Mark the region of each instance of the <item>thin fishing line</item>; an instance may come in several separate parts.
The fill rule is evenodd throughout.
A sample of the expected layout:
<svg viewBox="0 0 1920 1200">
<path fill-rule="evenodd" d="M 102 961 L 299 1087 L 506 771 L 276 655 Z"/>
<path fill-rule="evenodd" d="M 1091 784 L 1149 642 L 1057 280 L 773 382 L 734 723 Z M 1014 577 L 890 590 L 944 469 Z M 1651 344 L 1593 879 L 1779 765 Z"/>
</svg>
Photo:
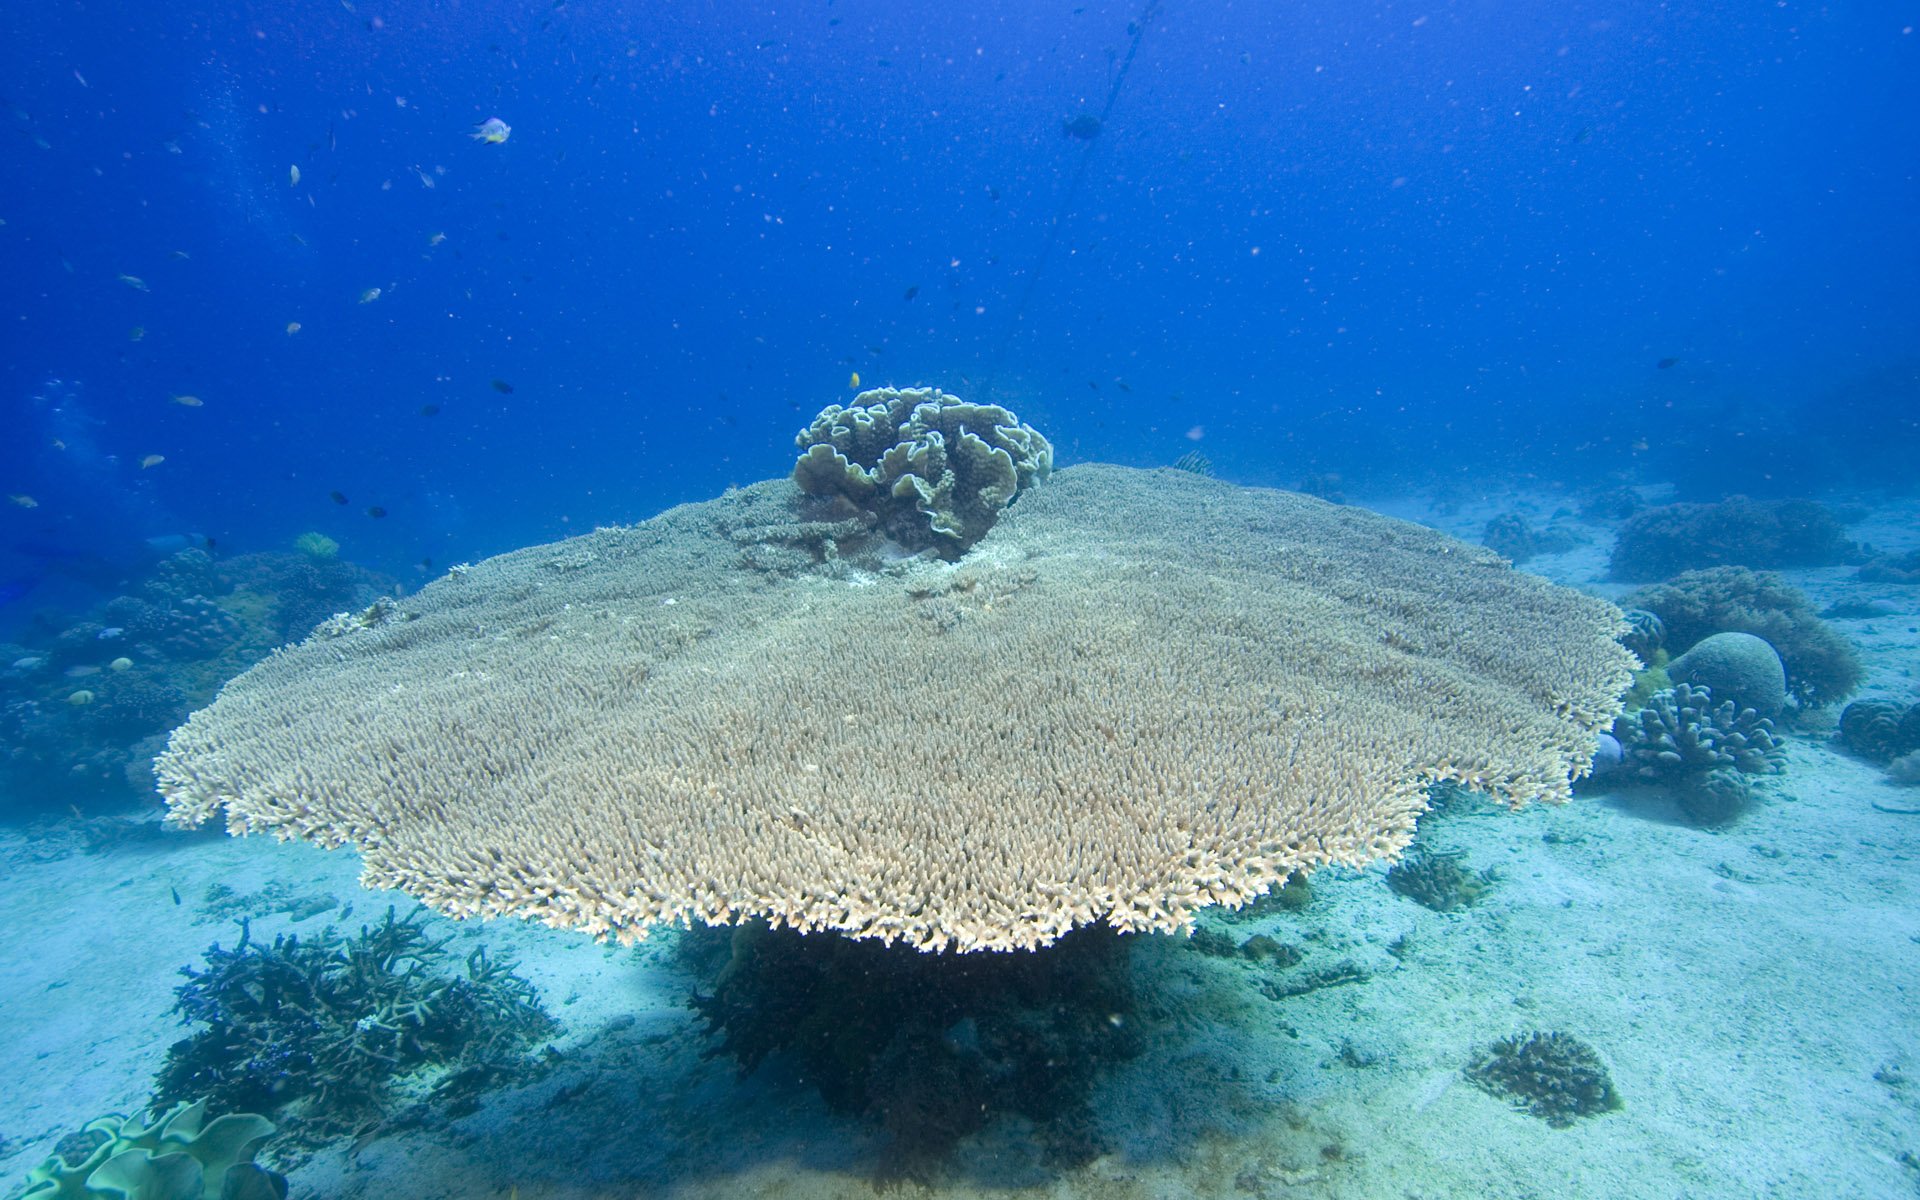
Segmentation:
<svg viewBox="0 0 1920 1200">
<path fill-rule="evenodd" d="M 990 395 L 1013 341 L 1024 321 L 1024 316 L 1042 278 L 1047 264 L 1068 216 L 1076 203 L 1098 141 L 1098 134 L 1086 144 L 1077 164 L 1066 193 L 1051 220 L 1048 229 L 1001 343 L 996 352 L 986 376 L 984 391 Z M 1159 12 L 1162 0 L 1149 0 L 1139 17 L 1132 23 L 1132 37 L 1125 57 L 1111 81 L 1107 96 L 1098 117 L 1102 133 L 1119 97 L 1127 76 L 1137 56 L 1149 23 Z"/>
</svg>

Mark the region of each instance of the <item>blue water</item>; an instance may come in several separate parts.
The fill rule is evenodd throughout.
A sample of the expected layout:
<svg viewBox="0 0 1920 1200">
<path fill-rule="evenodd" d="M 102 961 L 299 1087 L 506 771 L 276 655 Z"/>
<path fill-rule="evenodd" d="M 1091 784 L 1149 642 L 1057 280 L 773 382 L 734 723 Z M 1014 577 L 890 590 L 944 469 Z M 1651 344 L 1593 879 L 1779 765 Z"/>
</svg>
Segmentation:
<svg viewBox="0 0 1920 1200">
<path fill-rule="evenodd" d="M 1197 451 L 1226 481 L 1287 488 L 1328 476 L 1358 502 L 1487 495 L 1580 496 L 1620 482 L 1657 499 L 1909 497 L 1920 461 L 1920 10 L 1885 3 L 10 3 L 0 18 L 0 816 L 52 845 L 101 805 L 152 815 L 156 741 L 223 681 L 331 612 L 418 587 L 452 567 L 787 474 L 796 432 L 864 387 L 930 385 L 1002 405 L 1046 434 L 1062 464 L 1162 466 Z M 1875 657 L 1869 691 L 1907 704 L 1914 623 L 1882 589 L 1844 631 Z M 1671 913 L 1765 869 L 1734 849 L 1637 915 L 1664 929 Z M 1840 761 L 1818 716 L 1794 731 L 1793 786 Z M 1831 1056 L 1841 1080 L 1807 1086 L 1824 1101 L 1873 1092 L 1877 1060 Z M 1898 937 L 1873 921 L 1842 922 L 1890 978 L 1904 978 Z M 1834 1000 L 1902 1034 L 1895 983 Z M 174 941 L 205 944 L 229 927 L 182 931 L 208 879 L 159 910 Z M 1882 827 L 1835 837 L 1853 848 L 1833 871 L 1866 879 Z M 71 1114 L 0 1130 L 0 1151 L 46 1140 Z M 1644 817 L 1594 801 L 1595 845 Z M 147 1010 L 168 1005 L 173 979 L 125 981 Z M 1878 513 L 1875 536 L 1914 549 L 1898 505 Z M 1511 1033 L 1504 1014 L 1458 1032 L 1461 1044 Z M 86 1103 L 145 1093 L 96 1080 Z M 1779 834 L 1768 845 L 1812 845 L 1828 831 Z M 473 135 L 492 118 L 511 127 L 503 142 Z"/>
<path fill-rule="evenodd" d="M 115 553 L 128 534 L 203 533 L 230 547 L 273 547 L 310 528 L 338 538 L 349 556 L 404 573 L 651 512 L 786 470 L 793 431 L 849 384 L 928 383 L 1009 405 L 1054 438 L 1063 459 L 1164 464 L 1198 443 L 1224 477 L 1285 486 L 1311 468 L 1392 481 L 1495 467 L 1575 480 L 1617 470 L 1701 477 L 1697 491 L 1765 490 L 1783 471 L 1813 480 L 1912 461 L 1920 205 L 1920 38 L 1876 6 L 1512 6 L 1166 5 L 1152 15 L 1105 126 L 1091 142 L 1062 135 L 1063 119 L 1103 107 L 1139 9 L 1112 5 L 414 6 L 353 3 L 301 7 L 15 5 L 0 52 L 8 111 L 0 147 L 0 481 L 41 506 L 0 513 L 1 579 L 31 576 L 36 549 Z M 56 379 L 76 390 L 66 416 L 34 401 Z M 498 146 L 468 136 L 496 115 L 513 130 Z"/>
</svg>

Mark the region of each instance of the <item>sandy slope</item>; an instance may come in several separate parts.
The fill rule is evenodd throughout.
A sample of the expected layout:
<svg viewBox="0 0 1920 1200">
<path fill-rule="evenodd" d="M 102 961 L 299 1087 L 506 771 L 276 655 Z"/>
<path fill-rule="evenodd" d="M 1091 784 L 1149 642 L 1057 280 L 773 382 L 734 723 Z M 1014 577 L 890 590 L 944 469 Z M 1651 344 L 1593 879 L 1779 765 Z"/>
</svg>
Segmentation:
<svg viewBox="0 0 1920 1200">
<path fill-rule="evenodd" d="M 1290 970 L 1204 956 L 1177 938 L 1142 946 L 1141 977 L 1166 1015 L 1148 1018 L 1151 1050 L 1110 1077 L 1098 1104 L 1115 1151 L 1078 1172 L 1045 1172 L 1018 1126 L 1002 1125 L 968 1146 L 937 1186 L 903 1185 L 895 1195 L 1114 1197 L 1894 1197 L 1915 1195 L 1920 1172 L 1900 1159 L 1920 1152 L 1920 1000 L 1907 989 L 1920 970 L 1920 818 L 1876 812 L 1870 801 L 1920 801 L 1831 749 L 1814 721 L 1760 807 L 1724 833 L 1690 829 L 1657 796 L 1589 794 L 1565 810 L 1473 810 L 1435 823 L 1431 838 L 1500 877 L 1483 904 L 1456 914 L 1433 913 L 1387 891 L 1378 872 L 1320 875 L 1307 912 L 1226 927 L 1238 938 L 1265 931 L 1306 951 Z M 705 1050 L 662 940 L 630 952 L 522 925 L 460 928 L 461 938 L 513 950 L 567 1028 L 553 1073 L 451 1125 L 328 1150 L 294 1171 L 295 1195 L 338 1197 L 824 1197 L 871 1195 L 869 1133 L 823 1112 L 807 1087 L 772 1065 L 743 1083 Z M 323 893 L 354 911 L 257 917 L 254 936 L 375 918 L 394 899 L 360 892 L 351 856 L 218 835 L 155 834 L 94 853 L 60 853 L 71 831 L 3 835 L 8 886 L 0 896 L 0 1079 L 0 1178 L 16 1182 L 61 1134 L 106 1111 L 135 1107 L 179 1026 L 166 1014 L 178 968 L 238 929 L 199 910 L 210 883 L 252 894 L 278 880 L 297 897 Z M 1564 1029 L 1590 1042 L 1609 1063 L 1625 1109 L 1557 1131 L 1466 1084 L 1459 1069 L 1478 1045 L 1519 1030 Z M 1920 589 L 1854 584 L 1836 570 L 1793 575 L 1822 605 L 1841 595 L 1892 599 L 1899 615 L 1842 623 L 1870 658 L 1869 693 L 1920 695 Z M 1274 1002 L 1259 986 L 1334 965 L 1356 967 L 1365 979 Z M 1910 549 L 1920 525 L 1912 510 L 1883 509 L 1854 532 L 1888 550 Z M 1605 542 L 1527 567 L 1599 591 Z M 1472 538 L 1504 496 L 1434 522 Z"/>
</svg>

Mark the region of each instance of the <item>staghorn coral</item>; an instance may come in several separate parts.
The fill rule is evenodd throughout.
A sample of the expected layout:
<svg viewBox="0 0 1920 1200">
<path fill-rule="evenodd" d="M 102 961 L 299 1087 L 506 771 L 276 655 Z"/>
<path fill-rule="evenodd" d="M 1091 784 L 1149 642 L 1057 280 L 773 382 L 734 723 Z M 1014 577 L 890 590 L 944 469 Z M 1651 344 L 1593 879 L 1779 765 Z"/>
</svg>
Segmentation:
<svg viewBox="0 0 1920 1200">
<path fill-rule="evenodd" d="M 1685 684 L 1655 694 L 1644 707 L 1616 722 L 1613 735 L 1621 741 L 1628 762 L 1643 780 L 1673 781 L 1726 766 L 1748 774 L 1776 773 L 1784 767 L 1784 747 L 1774 735 L 1771 721 L 1748 709 L 1736 709 L 1731 701 L 1714 704 L 1710 690 Z"/>
<path fill-rule="evenodd" d="M 1858 687 L 1866 672 L 1858 656 L 1846 638 L 1820 618 L 1804 594 L 1774 574 L 1737 567 L 1720 567 L 1682 573 L 1664 584 L 1642 589 L 1627 597 L 1622 605 L 1651 611 L 1664 623 L 1667 649 L 1681 653 L 1715 632 L 1744 632 L 1766 640 L 1780 656 L 1786 672 L 1788 693 L 1804 708 L 1839 702 Z"/>
<path fill-rule="evenodd" d="M 1000 406 L 971 404 L 933 388 L 883 389 L 859 393 L 852 407 L 828 406 L 795 440 L 801 452 L 792 480 L 808 495 L 844 498 L 856 509 L 875 512 L 889 536 L 910 549 L 933 548 L 948 558 L 964 552 L 988 532 L 1003 510 L 1022 491 L 1045 479 L 1052 470 L 1053 450 L 1047 439 Z"/>
<path fill-rule="evenodd" d="M 206 953 L 206 969 L 183 968 L 176 1006 L 184 1021 L 205 1027 L 171 1046 L 154 1088 L 159 1102 L 190 1094 L 211 1096 L 227 1106 L 289 1113 L 304 1138 L 322 1137 L 380 1112 L 395 1081 L 413 1072 L 432 1071 L 442 1086 L 474 1073 L 505 1078 L 528 1073 L 525 1051 L 554 1033 L 557 1025 L 538 1004 L 531 985 L 512 971 L 512 963 L 475 950 L 459 974 L 441 971 L 445 941 L 431 941 L 414 914 L 398 920 L 390 907 L 383 922 L 342 939 L 329 928 L 313 938 L 282 934 L 268 947 L 253 942 L 244 918 L 239 943 L 229 951 L 216 944 Z"/>
<path fill-rule="evenodd" d="M 491 560 L 400 602 L 401 618 L 282 652 L 236 681 L 176 733 L 157 770 L 174 820 L 194 825 L 223 811 L 232 832 L 272 830 L 363 850 L 369 885 L 400 888 L 455 916 L 517 914 L 599 935 L 636 936 L 658 923 L 750 918 L 939 950 L 1028 949 L 1100 921 L 1126 931 L 1181 929 L 1206 904 L 1243 905 L 1283 877 L 1329 861 L 1359 865 L 1405 845 L 1429 783 L 1450 778 L 1514 803 L 1564 800 L 1618 706 L 1631 667 L 1611 605 L 1511 570 L 1488 553 L 1407 523 L 1281 493 L 1231 487 L 1183 472 L 1071 467 L 1018 506 L 959 564 L 918 561 L 875 576 L 770 575 L 747 566 L 718 518 L 742 497 L 679 508 L 634 530 L 612 530 Z M 758 486 L 806 507 L 791 483 Z"/>
</svg>

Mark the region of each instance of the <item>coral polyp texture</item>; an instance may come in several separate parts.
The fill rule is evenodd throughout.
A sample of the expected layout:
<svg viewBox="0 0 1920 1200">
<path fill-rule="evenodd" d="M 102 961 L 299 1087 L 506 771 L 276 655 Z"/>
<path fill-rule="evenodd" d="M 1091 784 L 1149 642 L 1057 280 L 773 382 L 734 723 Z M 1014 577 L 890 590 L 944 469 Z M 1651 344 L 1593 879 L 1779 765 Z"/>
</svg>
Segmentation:
<svg viewBox="0 0 1920 1200">
<path fill-rule="evenodd" d="M 1283 492 L 1235 488 L 1189 472 L 1069 467 L 1017 505 L 960 561 L 837 558 L 814 569 L 770 574 L 742 549 L 743 530 L 805 540 L 809 500 L 789 480 L 767 482 L 645 522 L 497 557 L 434 583 L 378 618 L 281 652 L 237 679 L 175 733 L 156 767 L 173 819 L 359 847 L 369 886 L 400 889 L 453 916 L 519 915 L 600 935 L 636 936 L 657 923 L 749 919 L 943 950 L 1034 948 L 1090 923 L 1131 931 L 1180 929 L 1205 905 L 1243 905 L 1295 871 L 1394 855 L 1408 842 L 1428 784 L 1449 779 L 1518 803 L 1563 800 L 1617 710 L 1632 667 L 1614 606 L 1512 570 L 1491 553 L 1408 523 Z"/>
<path fill-rule="evenodd" d="M 881 389 L 860 392 L 852 406 L 828 406 L 795 441 L 802 453 L 793 472 L 793 481 L 809 495 L 841 498 L 853 508 L 874 512 L 885 532 L 907 549 L 934 549 L 951 558 L 976 543 L 1020 492 L 1049 476 L 1054 453 L 1048 439 L 1001 406 L 969 403 L 935 388 Z"/>
</svg>

